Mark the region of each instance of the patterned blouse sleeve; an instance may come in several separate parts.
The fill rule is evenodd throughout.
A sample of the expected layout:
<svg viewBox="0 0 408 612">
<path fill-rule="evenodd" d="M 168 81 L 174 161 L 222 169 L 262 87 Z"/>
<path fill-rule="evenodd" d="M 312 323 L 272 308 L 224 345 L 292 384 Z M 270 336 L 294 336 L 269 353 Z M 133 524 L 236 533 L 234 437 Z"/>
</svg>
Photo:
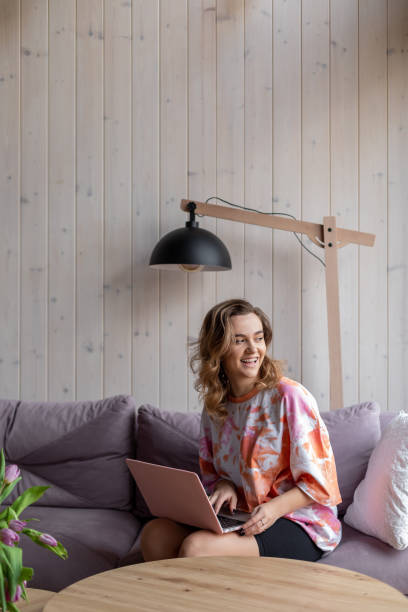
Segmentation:
<svg viewBox="0 0 408 612">
<path fill-rule="evenodd" d="M 290 440 L 290 465 L 293 478 L 299 488 L 316 502 L 326 506 L 334 506 L 342 502 L 338 485 L 335 461 L 326 426 L 320 416 L 315 398 L 303 387 L 299 385 L 283 395 L 283 400 L 285 404 L 285 410 Z"/>
<path fill-rule="evenodd" d="M 213 451 L 212 436 L 210 420 L 205 410 L 203 410 L 201 417 L 199 447 L 199 462 L 203 486 L 209 495 L 212 491 L 214 486 L 219 479 L 219 476 L 215 469 L 213 461 Z"/>
</svg>

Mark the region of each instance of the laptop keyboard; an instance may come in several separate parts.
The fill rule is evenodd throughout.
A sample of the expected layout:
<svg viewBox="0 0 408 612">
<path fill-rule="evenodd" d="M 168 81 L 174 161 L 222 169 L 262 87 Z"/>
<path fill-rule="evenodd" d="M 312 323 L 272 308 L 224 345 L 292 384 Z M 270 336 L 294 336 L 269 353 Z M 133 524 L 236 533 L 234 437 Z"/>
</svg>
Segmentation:
<svg viewBox="0 0 408 612">
<path fill-rule="evenodd" d="M 223 516 L 217 515 L 217 517 L 223 529 L 231 527 L 234 527 L 238 525 L 243 524 L 243 521 L 238 519 L 231 518 Z"/>
</svg>

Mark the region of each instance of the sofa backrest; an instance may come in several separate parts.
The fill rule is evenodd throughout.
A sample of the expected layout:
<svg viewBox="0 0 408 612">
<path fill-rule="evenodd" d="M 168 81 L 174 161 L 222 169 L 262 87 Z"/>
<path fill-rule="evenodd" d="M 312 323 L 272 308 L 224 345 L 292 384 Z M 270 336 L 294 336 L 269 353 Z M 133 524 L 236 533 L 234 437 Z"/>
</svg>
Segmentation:
<svg viewBox="0 0 408 612">
<path fill-rule="evenodd" d="M 336 462 L 337 473 L 342 502 L 338 507 L 339 515 L 343 515 L 348 505 L 352 502 L 355 488 L 364 477 L 370 455 L 381 436 L 380 415 L 380 406 L 374 402 L 365 402 L 335 411 L 320 413 L 328 430 Z M 138 409 L 137 446 L 137 458 L 141 460 L 200 473 L 198 461 L 198 444 L 200 424 L 200 414 L 196 412 L 189 413 L 164 411 L 146 403 Z M 135 512 L 138 517 L 149 517 L 150 513 L 140 493 L 136 487 Z M 395 413 L 384 413 L 384 425 Z"/>
<path fill-rule="evenodd" d="M 51 485 L 36 505 L 86 508 L 107 508 L 129 510 L 133 504 L 134 484 L 126 465 L 125 458 L 135 456 L 135 420 L 136 413 L 134 399 L 129 396 L 121 395 L 98 401 L 82 401 L 62 403 L 0 400 L 0 443 L 5 452 L 7 463 L 15 463 L 20 467 L 22 479 L 5 503 L 10 503 L 28 487 Z"/>
</svg>

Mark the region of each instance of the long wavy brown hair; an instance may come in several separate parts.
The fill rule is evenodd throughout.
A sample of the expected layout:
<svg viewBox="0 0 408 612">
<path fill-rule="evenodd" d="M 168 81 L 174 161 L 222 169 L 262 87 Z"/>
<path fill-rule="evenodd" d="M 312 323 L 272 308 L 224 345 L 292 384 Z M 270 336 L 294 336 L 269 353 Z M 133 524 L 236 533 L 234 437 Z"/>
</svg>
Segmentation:
<svg viewBox="0 0 408 612">
<path fill-rule="evenodd" d="M 226 403 L 231 389 L 222 364 L 223 359 L 229 350 L 234 339 L 231 321 L 231 317 L 237 315 L 244 315 L 253 313 L 258 316 L 262 324 L 266 348 L 268 349 L 272 340 L 272 329 L 268 318 L 260 308 L 254 306 L 244 299 L 230 299 L 217 304 L 209 310 L 204 319 L 200 332 L 198 340 L 191 342 L 192 354 L 190 360 L 191 369 L 197 376 L 194 387 L 198 392 L 205 409 L 211 417 L 222 420 L 227 416 Z M 282 375 L 283 366 L 281 362 L 273 359 L 266 354 L 259 371 L 259 378 L 256 383 L 257 389 L 274 388 L 278 383 Z"/>
</svg>

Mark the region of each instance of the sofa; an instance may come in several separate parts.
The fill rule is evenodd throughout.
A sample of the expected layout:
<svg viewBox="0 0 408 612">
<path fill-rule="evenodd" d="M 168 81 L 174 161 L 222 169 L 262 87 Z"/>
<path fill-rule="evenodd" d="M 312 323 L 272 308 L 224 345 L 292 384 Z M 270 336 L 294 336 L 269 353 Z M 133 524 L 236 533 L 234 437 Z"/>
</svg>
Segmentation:
<svg viewBox="0 0 408 612">
<path fill-rule="evenodd" d="M 23 542 L 23 564 L 34 568 L 34 576 L 28 586 L 57 591 L 82 578 L 120 566 L 143 562 L 140 547 L 140 535 L 144 524 L 152 518 L 125 464 L 125 459 L 129 457 L 178 468 L 199 472 L 198 459 L 199 413 L 167 412 L 147 404 L 137 408 L 132 396 L 116 396 L 99 401 L 58 403 L 0 400 L 0 439 L 8 462 L 20 465 L 22 480 L 7 501 L 11 502 L 29 486 L 46 485 L 51 486 L 38 502 L 24 511 L 21 518 L 38 519 L 34 527 L 59 539 L 68 550 L 69 559 L 63 560 L 34 544 L 27 537 Z M 338 508 L 341 518 L 353 499 L 354 490 L 364 477 L 370 455 L 381 437 L 381 433 L 396 413 L 382 412 L 376 403 L 368 402 L 321 414 L 328 429 L 335 457 L 342 500 Z M 374 537 L 366 535 L 343 523 L 343 538 L 337 550 L 317 561 L 360 572 L 381 580 L 408 595 L 408 550 L 396 550 Z"/>
</svg>

